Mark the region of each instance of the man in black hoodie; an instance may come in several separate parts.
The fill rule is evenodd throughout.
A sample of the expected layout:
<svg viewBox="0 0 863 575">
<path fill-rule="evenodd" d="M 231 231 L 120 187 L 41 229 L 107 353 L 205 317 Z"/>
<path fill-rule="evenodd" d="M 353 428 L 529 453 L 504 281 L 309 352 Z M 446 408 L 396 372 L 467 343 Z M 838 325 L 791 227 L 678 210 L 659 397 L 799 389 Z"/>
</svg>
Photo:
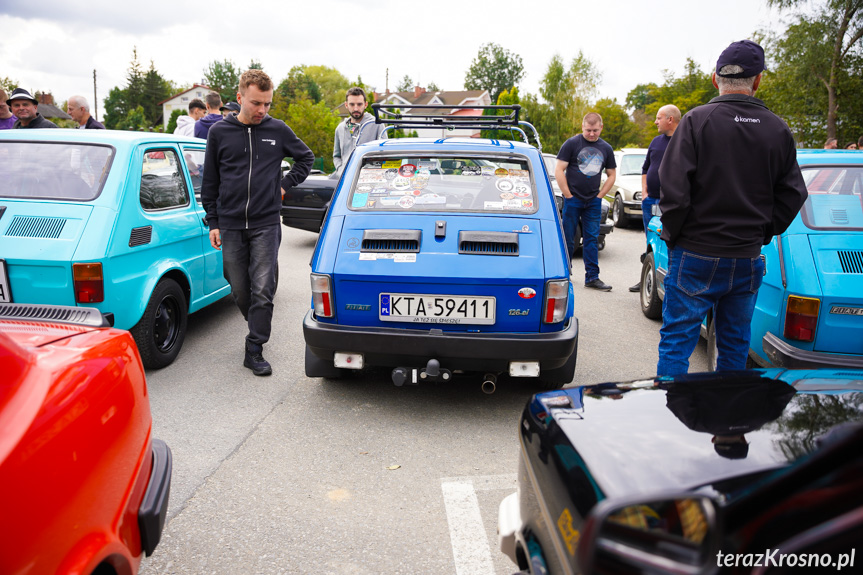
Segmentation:
<svg viewBox="0 0 863 575">
<path fill-rule="evenodd" d="M 262 70 L 247 70 L 241 77 L 237 99 L 241 109 L 237 115 L 230 115 L 210 128 L 206 150 L 202 188 L 202 202 L 207 215 L 211 243 L 215 249 L 222 249 L 224 274 L 231 286 L 233 297 L 248 323 L 249 333 L 246 338 L 244 365 L 256 375 L 271 375 L 272 368 L 262 355 L 263 345 L 270 337 L 276 280 L 278 251 L 281 238 L 280 206 L 283 191 L 300 184 L 308 175 L 314 160 L 314 154 L 285 123 L 267 115 L 273 96 L 273 83 Z M 294 163 L 288 175 L 281 180 L 281 161 L 286 157 L 293 157 Z"/>
<path fill-rule="evenodd" d="M 760 256 L 761 246 L 788 228 L 808 195 L 797 161 L 794 139 L 786 123 L 753 96 L 759 86 L 764 65 L 764 51 L 757 43 L 746 40 L 732 43 L 719 57 L 712 80 L 721 95 L 687 113 L 669 143 L 660 167 L 661 237 L 669 247 L 669 267 L 664 282 L 665 293 L 657 373 L 662 377 L 687 373 L 689 358 L 698 341 L 702 321 L 712 308 L 717 342 L 717 371 L 745 368 L 751 336 L 750 325 L 765 266 Z"/>
</svg>

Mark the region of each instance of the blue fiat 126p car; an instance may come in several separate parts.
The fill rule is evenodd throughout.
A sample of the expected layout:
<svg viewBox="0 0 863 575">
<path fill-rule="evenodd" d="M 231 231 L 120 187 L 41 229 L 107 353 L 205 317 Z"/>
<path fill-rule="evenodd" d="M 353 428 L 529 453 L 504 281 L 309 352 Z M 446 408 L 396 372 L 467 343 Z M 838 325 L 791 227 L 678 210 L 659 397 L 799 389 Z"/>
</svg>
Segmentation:
<svg viewBox="0 0 863 575">
<path fill-rule="evenodd" d="M 0 302 L 78 305 L 97 308 L 118 328 L 131 330 L 146 368 L 165 367 L 177 357 L 185 336 L 188 315 L 230 293 L 222 271 L 222 254 L 210 246 L 204 212 L 198 200 L 205 144 L 202 140 L 159 134 L 113 131 L 59 130 L 19 130 L 0 132 Z"/>
<path fill-rule="evenodd" d="M 395 385 L 451 379 L 454 373 L 473 372 L 483 375 L 482 390 L 492 393 L 499 374 L 528 378 L 544 387 L 557 388 L 572 381 L 576 360 L 578 325 L 574 316 L 570 266 L 557 209 L 539 149 L 517 141 L 457 137 L 432 139 L 411 138 L 382 140 L 357 147 L 348 162 L 323 225 L 311 264 L 312 307 L 304 319 L 307 376 L 337 378 L 347 370 L 380 365 L 391 369 Z M 475 130 L 502 127 L 525 134 L 519 126 L 518 107 L 506 107 L 507 116 L 442 116 L 438 107 L 414 106 L 411 116 L 401 117 L 377 105 L 374 114 L 390 114 L 386 122 L 396 127 Z"/>
<path fill-rule="evenodd" d="M 762 257 L 765 261 L 765 275 L 758 296 L 752 321 L 749 366 L 810 367 L 846 367 L 863 368 L 863 153 L 848 151 L 800 150 L 797 157 L 810 196 L 788 229 L 762 248 Z M 649 248 L 643 263 L 641 298 L 642 311 L 649 318 L 661 318 L 664 277 L 668 268 L 667 245 L 660 239 L 661 219 L 654 216 L 647 231 Z M 708 342 L 708 364 L 715 367 L 716 349 L 712 317 L 709 313 L 701 330 Z"/>
</svg>

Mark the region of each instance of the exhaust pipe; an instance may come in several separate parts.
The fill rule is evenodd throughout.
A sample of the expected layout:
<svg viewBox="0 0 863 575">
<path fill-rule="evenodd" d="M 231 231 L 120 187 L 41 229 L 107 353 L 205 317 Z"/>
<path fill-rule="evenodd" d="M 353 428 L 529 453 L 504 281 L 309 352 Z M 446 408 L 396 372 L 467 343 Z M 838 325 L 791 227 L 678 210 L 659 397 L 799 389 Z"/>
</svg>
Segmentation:
<svg viewBox="0 0 863 575">
<path fill-rule="evenodd" d="M 487 373 L 484 377 L 481 386 L 483 393 L 487 394 L 491 394 L 495 392 L 496 386 L 497 376 L 491 373 Z"/>
</svg>

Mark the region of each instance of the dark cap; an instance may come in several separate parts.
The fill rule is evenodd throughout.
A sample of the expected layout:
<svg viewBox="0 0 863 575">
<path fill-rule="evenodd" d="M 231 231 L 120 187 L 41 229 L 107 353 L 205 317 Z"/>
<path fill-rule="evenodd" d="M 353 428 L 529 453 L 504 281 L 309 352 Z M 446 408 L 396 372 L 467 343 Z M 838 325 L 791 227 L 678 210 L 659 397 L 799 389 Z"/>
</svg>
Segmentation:
<svg viewBox="0 0 863 575">
<path fill-rule="evenodd" d="M 18 100 L 27 100 L 31 101 L 34 105 L 38 105 L 38 101 L 26 90 L 22 88 L 15 88 L 12 93 L 8 100 L 6 100 L 6 104 L 11 107 L 13 101 Z"/>
<path fill-rule="evenodd" d="M 732 78 L 747 78 L 756 76 L 764 70 L 764 51 L 762 47 L 753 41 L 747 40 L 742 40 L 731 44 L 721 53 L 716 65 L 716 74 L 723 77 Z M 726 65 L 736 65 L 743 68 L 742 72 L 734 74 L 720 74 L 720 70 Z"/>
<path fill-rule="evenodd" d="M 241 108 L 237 102 L 229 102 L 220 107 L 220 111 L 223 111 L 227 110 L 233 112 L 240 112 Z"/>
</svg>

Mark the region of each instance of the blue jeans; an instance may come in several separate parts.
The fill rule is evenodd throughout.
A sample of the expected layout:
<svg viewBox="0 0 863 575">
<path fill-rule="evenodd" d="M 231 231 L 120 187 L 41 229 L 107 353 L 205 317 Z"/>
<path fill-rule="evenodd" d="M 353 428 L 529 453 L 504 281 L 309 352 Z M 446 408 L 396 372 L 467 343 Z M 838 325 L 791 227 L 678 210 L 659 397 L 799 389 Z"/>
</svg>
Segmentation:
<svg viewBox="0 0 863 575">
<path fill-rule="evenodd" d="M 690 357 L 699 339 L 701 324 L 709 310 L 713 309 L 717 346 L 717 371 L 745 369 L 750 342 L 750 326 L 758 290 L 763 280 L 764 264 L 761 258 L 722 258 L 705 256 L 676 247 L 671 251 L 668 273 L 664 280 L 665 296 L 663 303 L 663 324 L 660 332 L 658 376 L 672 376 L 687 373 Z"/>
<path fill-rule="evenodd" d="M 250 351 L 259 352 L 270 337 L 273 311 L 273 298 L 276 290 L 277 276 L 278 254 L 281 237 L 281 223 L 260 228 L 245 230 L 221 230 L 224 276 L 231 286 L 232 296 L 248 324 L 249 333 L 246 338 L 247 347 Z"/>
<path fill-rule="evenodd" d="M 659 198 L 654 198 L 647 196 L 642 201 L 642 212 L 643 224 L 645 233 L 647 233 L 649 223 L 652 217 L 651 209 L 653 205 L 659 204 Z"/>
<path fill-rule="evenodd" d="M 583 200 L 574 197 L 565 199 L 563 211 L 563 222 L 565 238 L 570 257 L 574 254 L 577 247 L 574 240 L 577 224 L 581 221 L 582 239 L 582 250 L 585 269 L 585 284 L 599 278 L 598 253 L 598 245 L 597 240 L 599 235 L 602 199 L 596 198 L 589 200 Z"/>
</svg>

